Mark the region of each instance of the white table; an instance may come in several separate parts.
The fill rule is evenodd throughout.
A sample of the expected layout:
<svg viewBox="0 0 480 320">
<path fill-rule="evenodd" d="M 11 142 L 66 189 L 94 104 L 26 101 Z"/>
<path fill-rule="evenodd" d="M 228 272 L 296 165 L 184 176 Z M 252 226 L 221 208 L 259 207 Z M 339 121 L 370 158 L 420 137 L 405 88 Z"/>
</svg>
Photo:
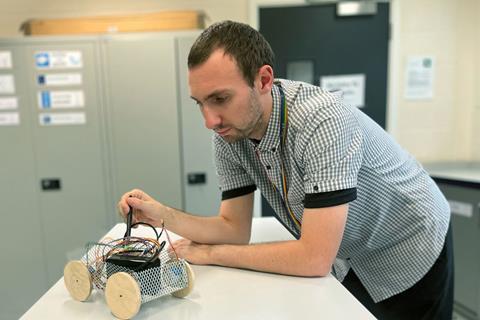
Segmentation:
<svg viewBox="0 0 480 320">
<path fill-rule="evenodd" d="M 321 278 L 307 278 L 287 276 L 214 266 L 192 266 L 196 277 L 195 287 L 190 295 L 182 299 L 166 296 L 142 305 L 135 319 L 206 319 L 210 320 L 221 319 L 279 319 L 376 319 L 331 275 Z M 72 299 L 65 288 L 62 278 L 48 291 L 23 315 L 21 319 L 114 319 L 107 306 L 103 294 L 95 290 L 87 302 L 77 302 Z M 254 218 L 251 242 L 260 242 L 292 239 L 291 235 L 273 218 Z M 121 237 L 125 230 L 125 224 L 117 224 L 107 235 L 113 237 Z M 133 235 L 151 235 L 152 231 L 140 227 L 134 231 Z M 172 238 L 178 238 L 174 234 Z"/>
</svg>

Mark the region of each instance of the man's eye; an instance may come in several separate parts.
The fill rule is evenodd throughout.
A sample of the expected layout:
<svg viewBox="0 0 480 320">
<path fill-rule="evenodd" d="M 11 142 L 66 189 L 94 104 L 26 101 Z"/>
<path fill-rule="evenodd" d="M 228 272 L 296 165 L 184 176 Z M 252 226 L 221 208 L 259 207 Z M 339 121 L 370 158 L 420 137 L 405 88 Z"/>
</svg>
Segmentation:
<svg viewBox="0 0 480 320">
<path fill-rule="evenodd" d="M 216 104 L 220 104 L 224 103 L 227 99 L 227 97 L 215 97 L 214 99 L 214 103 Z"/>
</svg>

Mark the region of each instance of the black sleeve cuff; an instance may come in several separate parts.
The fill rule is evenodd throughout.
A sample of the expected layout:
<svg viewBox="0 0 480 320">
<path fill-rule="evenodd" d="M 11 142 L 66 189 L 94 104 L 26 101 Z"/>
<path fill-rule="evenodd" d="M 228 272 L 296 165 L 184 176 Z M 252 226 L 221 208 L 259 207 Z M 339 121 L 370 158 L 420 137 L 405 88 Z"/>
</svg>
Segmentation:
<svg viewBox="0 0 480 320">
<path fill-rule="evenodd" d="M 356 188 L 352 188 L 348 189 L 330 192 L 316 193 L 306 194 L 305 197 L 304 208 L 319 208 L 336 206 L 350 202 L 357 198 L 357 192 Z"/>
<path fill-rule="evenodd" d="M 249 186 L 243 187 L 235 189 L 224 191 L 222 193 L 222 200 L 225 200 L 230 199 L 248 194 L 253 192 L 257 189 L 256 186 L 257 185 L 251 185 Z"/>
</svg>

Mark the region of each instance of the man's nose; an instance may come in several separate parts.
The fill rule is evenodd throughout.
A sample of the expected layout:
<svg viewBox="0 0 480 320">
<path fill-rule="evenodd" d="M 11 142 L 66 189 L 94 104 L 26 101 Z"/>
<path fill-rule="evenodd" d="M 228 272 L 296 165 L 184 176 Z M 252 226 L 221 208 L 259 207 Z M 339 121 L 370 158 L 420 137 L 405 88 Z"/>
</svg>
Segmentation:
<svg viewBox="0 0 480 320">
<path fill-rule="evenodd" d="M 205 121 L 205 127 L 211 130 L 220 127 L 221 123 L 221 118 L 219 114 L 213 111 L 209 108 L 207 107 L 203 107 L 202 113 L 204 117 Z"/>
</svg>

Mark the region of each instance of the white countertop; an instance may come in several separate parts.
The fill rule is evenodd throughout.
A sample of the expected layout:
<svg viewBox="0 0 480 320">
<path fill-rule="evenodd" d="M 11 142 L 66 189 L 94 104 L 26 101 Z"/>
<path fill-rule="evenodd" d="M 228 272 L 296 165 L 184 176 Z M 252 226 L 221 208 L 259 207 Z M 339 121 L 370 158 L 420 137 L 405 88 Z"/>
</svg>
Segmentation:
<svg viewBox="0 0 480 320">
<path fill-rule="evenodd" d="M 480 163 L 457 162 L 459 163 L 434 163 L 424 164 L 424 167 L 430 175 L 434 178 L 440 178 L 461 181 L 469 182 L 480 183 Z"/>
<path fill-rule="evenodd" d="M 331 275 L 321 278 L 307 278 L 287 276 L 214 266 L 199 266 L 193 265 L 196 279 L 194 289 L 187 297 L 182 299 L 166 296 L 142 305 L 135 319 L 203 319 L 207 320 L 224 319 L 303 319 L 376 319 Z M 61 278 L 50 290 L 45 293 L 20 319 L 113 319 L 102 293 L 95 290 L 87 302 L 77 302 L 70 297 Z M 260 242 L 292 239 L 291 235 L 273 218 L 255 218 L 253 222 L 252 242 Z M 122 236 L 125 230 L 125 224 L 117 224 L 107 235 L 115 238 Z M 134 230 L 133 235 L 150 235 L 151 230 L 140 227 Z M 174 240 L 179 237 L 170 233 Z"/>
</svg>

